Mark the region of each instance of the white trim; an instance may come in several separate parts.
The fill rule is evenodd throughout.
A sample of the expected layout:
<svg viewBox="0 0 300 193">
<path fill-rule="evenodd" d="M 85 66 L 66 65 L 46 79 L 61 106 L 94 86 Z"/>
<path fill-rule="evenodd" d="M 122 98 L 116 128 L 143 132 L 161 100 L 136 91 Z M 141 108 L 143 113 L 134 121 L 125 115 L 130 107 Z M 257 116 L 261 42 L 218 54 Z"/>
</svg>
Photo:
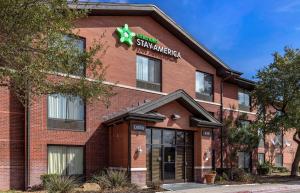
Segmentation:
<svg viewBox="0 0 300 193">
<path fill-rule="evenodd" d="M 109 169 L 116 170 L 128 171 L 127 170 L 127 168 L 119 167 L 109 167 Z"/>
<path fill-rule="evenodd" d="M 127 170 L 127 168 L 121 167 L 109 167 L 109 169 L 116 170 L 128 171 Z M 147 168 L 130 168 L 130 171 L 147 171 Z"/>
<path fill-rule="evenodd" d="M 212 166 L 194 166 L 194 169 L 212 169 Z"/>
<path fill-rule="evenodd" d="M 140 91 L 150 93 L 162 95 L 168 95 L 168 93 L 163 92 L 153 91 L 145 89 L 139 88 L 132 86 L 130 86 L 122 84 L 114 83 L 107 81 L 103 81 L 103 83 L 108 85 L 115 86 L 128 89 Z M 63 73 L 55 72 L 50 72 L 49 74 L 57 75 L 65 77 L 69 76 L 68 77 L 76 79 L 80 79 L 80 77 L 78 76 L 72 75 L 68 75 Z M 194 100 L 202 103 L 213 104 L 211 105 L 221 106 L 221 104 L 219 103 L 207 101 L 202 100 L 194 98 Z M 245 111 L 229 108 L 222 108 L 225 110 L 229 110 L 244 113 L 251 114 L 255 115 L 256 113 Z M 86 80 L 91 81 L 96 81 L 95 79 L 87 78 L 86 79 Z"/>
<path fill-rule="evenodd" d="M 151 93 L 163 95 L 167 95 L 168 93 L 161 92 L 149 90 L 135 87 L 134 86 L 130 86 L 121 84 L 117 84 L 106 81 L 103 81 L 103 83 L 108 85 L 117 86 L 123 88 L 125 88 L 133 90 L 137 90 L 139 91 Z"/>
<path fill-rule="evenodd" d="M 147 168 L 131 168 L 130 171 L 147 171 Z"/>
<path fill-rule="evenodd" d="M 257 114 L 254 112 L 245 111 L 241 110 L 235 109 L 225 107 L 222 109 L 226 110 L 233 111 L 237 112 L 250 114 L 255 115 Z"/>
<path fill-rule="evenodd" d="M 207 101 L 202 100 L 198 99 L 193 99 L 196 101 L 203 103 L 211 104 L 214 105 L 221 106 L 221 104 L 219 103 Z"/>
</svg>

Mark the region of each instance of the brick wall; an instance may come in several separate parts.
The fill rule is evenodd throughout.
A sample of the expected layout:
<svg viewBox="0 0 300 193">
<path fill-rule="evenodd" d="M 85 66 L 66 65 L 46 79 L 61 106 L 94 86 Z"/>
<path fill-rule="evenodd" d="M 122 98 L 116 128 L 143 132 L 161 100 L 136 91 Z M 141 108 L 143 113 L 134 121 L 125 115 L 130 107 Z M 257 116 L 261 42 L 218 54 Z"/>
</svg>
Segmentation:
<svg viewBox="0 0 300 193">
<path fill-rule="evenodd" d="M 0 135 L 0 189 L 22 189 L 24 186 L 24 122 L 24 110 L 22 106 L 12 92 L 9 91 L 7 87 L 1 85 L 0 90 L 0 97 L 1 101 L 0 106 L 0 125 L 1 130 Z"/>
</svg>

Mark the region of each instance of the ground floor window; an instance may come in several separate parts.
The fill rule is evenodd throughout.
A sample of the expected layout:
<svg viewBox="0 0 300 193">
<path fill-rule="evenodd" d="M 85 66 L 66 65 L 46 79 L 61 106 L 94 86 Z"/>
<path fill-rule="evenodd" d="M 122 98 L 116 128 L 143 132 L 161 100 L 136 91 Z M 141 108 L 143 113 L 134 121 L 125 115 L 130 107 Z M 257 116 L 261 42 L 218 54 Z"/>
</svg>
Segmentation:
<svg viewBox="0 0 300 193">
<path fill-rule="evenodd" d="M 67 146 L 63 146 L 49 145 L 48 148 L 48 174 L 72 175 L 82 175 L 83 173 L 83 147 Z"/>
<path fill-rule="evenodd" d="M 283 167 L 283 155 L 281 153 L 277 153 L 275 156 L 275 167 Z"/>
<path fill-rule="evenodd" d="M 259 165 L 264 164 L 265 160 L 265 154 L 263 153 L 258 153 L 258 161 Z"/>
<path fill-rule="evenodd" d="M 238 152 L 238 166 L 239 168 L 248 169 L 250 168 L 250 164 L 251 156 L 250 152 Z"/>
</svg>

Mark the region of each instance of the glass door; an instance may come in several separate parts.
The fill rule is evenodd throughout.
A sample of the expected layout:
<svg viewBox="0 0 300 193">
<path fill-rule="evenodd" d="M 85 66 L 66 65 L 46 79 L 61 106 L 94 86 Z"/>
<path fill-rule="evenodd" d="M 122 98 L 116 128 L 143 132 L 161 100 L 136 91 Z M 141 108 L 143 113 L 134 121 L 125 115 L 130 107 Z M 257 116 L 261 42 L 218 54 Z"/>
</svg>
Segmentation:
<svg viewBox="0 0 300 193">
<path fill-rule="evenodd" d="M 174 180 L 175 178 L 175 147 L 164 147 L 164 180 Z"/>
<path fill-rule="evenodd" d="M 147 155 L 146 159 L 147 167 L 147 182 L 150 183 L 151 182 L 162 181 L 166 183 L 193 181 L 193 173 L 194 165 L 193 161 L 194 157 L 194 147 L 194 133 L 192 132 L 174 130 L 168 129 L 148 128 L 146 129 L 147 151 Z"/>
<path fill-rule="evenodd" d="M 163 166 L 163 180 L 175 180 L 175 156 L 176 148 L 175 143 L 176 145 L 176 140 L 175 131 L 173 130 L 163 130 L 163 151 L 164 155 Z"/>
</svg>

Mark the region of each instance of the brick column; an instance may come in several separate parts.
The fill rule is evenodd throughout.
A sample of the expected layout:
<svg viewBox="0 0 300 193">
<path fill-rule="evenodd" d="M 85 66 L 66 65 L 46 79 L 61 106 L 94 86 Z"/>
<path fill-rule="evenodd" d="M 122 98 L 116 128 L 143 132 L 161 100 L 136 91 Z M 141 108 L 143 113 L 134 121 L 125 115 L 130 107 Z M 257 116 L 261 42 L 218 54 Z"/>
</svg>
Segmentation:
<svg viewBox="0 0 300 193">
<path fill-rule="evenodd" d="M 211 132 L 211 130 L 209 129 L 203 129 L 203 128 L 196 132 L 195 131 L 194 142 L 194 170 L 195 182 L 199 182 L 203 183 L 205 182 L 204 175 L 210 172 L 212 168 L 212 142 L 211 135 L 209 136 L 205 136 L 201 133 L 204 131 Z"/>
<path fill-rule="evenodd" d="M 145 187 L 146 185 L 146 174 L 147 170 L 146 165 L 146 133 L 143 131 L 135 131 L 131 130 L 131 167 L 130 171 L 131 177 L 131 182 L 141 187 Z M 137 151 L 141 149 L 141 152 Z"/>
</svg>

